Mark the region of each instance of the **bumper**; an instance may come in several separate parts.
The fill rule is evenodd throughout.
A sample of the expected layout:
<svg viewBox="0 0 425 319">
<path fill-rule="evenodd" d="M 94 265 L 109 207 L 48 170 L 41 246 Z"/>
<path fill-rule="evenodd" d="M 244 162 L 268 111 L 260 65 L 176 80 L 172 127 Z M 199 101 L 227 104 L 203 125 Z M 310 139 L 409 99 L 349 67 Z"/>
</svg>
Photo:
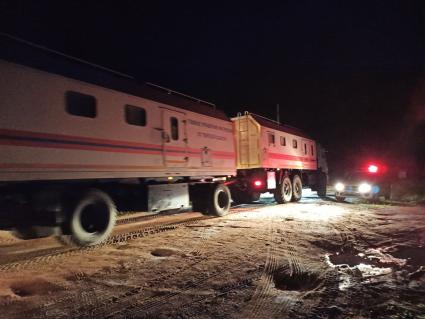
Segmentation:
<svg viewBox="0 0 425 319">
<path fill-rule="evenodd" d="M 371 193 L 373 192 L 365 193 L 361 193 L 357 191 L 352 191 L 346 192 L 348 191 L 344 191 L 342 192 L 335 192 L 335 196 L 342 197 L 354 197 L 367 198 L 371 198 L 376 197 L 377 194 Z"/>
<path fill-rule="evenodd" d="M 356 185 L 354 186 L 346 186 L 344 190 L 340 192 L 336 191 L 335 192 L 335 196 L 342 197 L 351 197 L 370 198 L 368 199 L 373 198 L 378 196 L 380 192 L 379 188 L 375 187 L 377 186 L 372 186 L 372 190 L 369 192 L 360 192 L 358 189 L 360 188 Z"/>
</svg>

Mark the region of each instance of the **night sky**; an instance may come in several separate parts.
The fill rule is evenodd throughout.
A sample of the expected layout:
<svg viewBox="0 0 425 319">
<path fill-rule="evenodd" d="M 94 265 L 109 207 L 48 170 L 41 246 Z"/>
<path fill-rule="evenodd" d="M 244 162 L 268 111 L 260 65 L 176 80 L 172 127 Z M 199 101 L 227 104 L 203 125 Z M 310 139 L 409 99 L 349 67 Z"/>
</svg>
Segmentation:
<svg viewBox="0 0 425 319">
<path fill-rule="evenodd" d="M 142 1 L 0 1 L 0 31 L 34 42 L 64 53 L 132 75 L 140 81 L 153 82 L 215 103 L 230 116 L 246 109 L 275 119 L 276 104 L 280 104 L 282 122 L 304 129 L 328 148 L 331 164 L 342 162 L 356 154 L 369 157 L 414 152 L 415 127 L 425 120 L 424 70 L 425 62 L 425 1 L 280 1 L 278 5 L 262 2 L 251 5 L 199 1 L 197 5 L 177 1 L 147 5 Z"/>
</svg>

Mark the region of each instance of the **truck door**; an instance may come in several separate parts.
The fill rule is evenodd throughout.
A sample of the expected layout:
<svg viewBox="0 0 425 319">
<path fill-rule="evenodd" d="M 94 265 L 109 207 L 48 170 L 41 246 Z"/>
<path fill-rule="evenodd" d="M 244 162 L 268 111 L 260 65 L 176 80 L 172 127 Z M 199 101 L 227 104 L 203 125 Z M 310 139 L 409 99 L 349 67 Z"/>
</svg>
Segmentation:
<svg viewBox="0 0 425 319">
<path fill-rule="evenodd" d="M 162 113 L 163 129 L 163 150 L 165 166 L 170 167 L 186 167 L 188 162 L 187 145 L 186 123 L 185 114 L 177 111 L 167 109 L 163 109 Z"/>
</svg>

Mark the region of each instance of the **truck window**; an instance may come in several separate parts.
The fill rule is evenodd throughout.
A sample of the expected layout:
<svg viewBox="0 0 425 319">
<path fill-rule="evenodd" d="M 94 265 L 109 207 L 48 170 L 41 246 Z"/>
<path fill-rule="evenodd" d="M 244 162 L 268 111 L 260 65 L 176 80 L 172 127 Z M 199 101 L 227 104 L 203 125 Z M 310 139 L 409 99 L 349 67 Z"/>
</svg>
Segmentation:
<svg viewBox="0 0 425 319">
<path fill-rule="evenodd" d="M 66 111 L 70 114 L 76 116 L 91 118 L 95 118 L 97 115 L 97 106 L 96 99 L 94 96 L 81 93 L 73 91 L 67 91 L 65 94 Z"/>
<path fill-rule="evenodd" d="M 286 138 L 282 136 L 280 138 L 280 142 L 281 146 L 286 146 Z"/>
<path fill-rule="evenodd" d="M 293 148 L 297 148 L 298 147 L 297 142 L 297 141 L 298 140 L 294 139 L 293 138 L 292 143 Z"/>
<path fill-rule="evenodd" d="M 144 108 L 131 105 L 125 105 L 125 119 L 128 124 L 138 126 L 146 126 L 146 112 Z"/>
<path fill-rule="evenodd" d="M 170 117 L 171 136 L 171 138 L 174 140 L 178 140 L 179 138 L 179 132 L 178 123 L 178 119 L 174 117 Z"/>
<path fill-rule="evenodd" d="M 274 133 L 268 133 L 268 144 L 271 145 L 275 145 L 275 137 Z"/>
</svg>

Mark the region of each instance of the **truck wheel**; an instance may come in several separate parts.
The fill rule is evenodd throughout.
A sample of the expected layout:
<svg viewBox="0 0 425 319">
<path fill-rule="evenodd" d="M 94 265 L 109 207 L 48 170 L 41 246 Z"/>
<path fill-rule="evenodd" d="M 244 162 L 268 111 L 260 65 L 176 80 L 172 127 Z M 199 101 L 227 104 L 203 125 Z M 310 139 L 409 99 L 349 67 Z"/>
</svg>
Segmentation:
<svg viewBox="0 0 425 319">
<path fill-rule="evenodd" d="M 223 216 L 227 214 L 230 208 L 231 201 L 231 197 L 229 188 L 225 185 L 221 184 L 215 184 L 210 194 L 210 197 L 208 213 L 212 215 L 219 216 Z"/>
<path fill-rule="evenodd" d="M 326 197 L 327 183 L 327 177 L 325 173 L 321 172 L 319 173 L 318 174 L 317 185 L 316 187 L 317 193 L 319 197 Z"/>
<path fill-rule="evenodd" d="M 55 233 L 55 229 L 54 227 L 46 226 L 24 226 L 22 227 L 18 227 L 13 229 L 12 234 L 16 237 L 24 240 L 42 238 L 50 236 L 54 234 Z"/>
<path fill-rule="evenodd" d="M 292 197 L 292 185 L 291 181 L 289 177 L 284 177 L 282 181 L 277 187 L 274 193 L 274 197 L 276 201 L 280 204 L 282 204 L 290 201 Z"/>
<path fill-rule="evenodd" d="M 259 192 L 252 192 L 248 195 L 250 195 L 250 202 L 254 202 L 259 200 L 261 195 L 261 193 Z"/>
<path fill-rule="evenodd" d="M 117 214 L 115 205 L 109 196 L 105 192 L 94 189 L 88 191 L 82 196 L 74 202 L 68 215 L 68 219 L 63 228 L 65 235 L 62 235 L 61 239 L 66 242 L 81 246 L 89 246 L 99 244 L 108 238 L 115 224 Z"/>
<path fill-rule="evenodd" d="M 343 196 L 335 195 L 336 200 L 339 202 L 344 202 L 345 201 L 345 197 Z"/>
<path fill-rule="evenodd" d="M 296 202 L 300 201 L 302 197 L 302 183 L 301 179 L 299 175 L 295 175 L 293 178 L 292 183 L 292 196 L 291 201 Z"/>
</svg>

